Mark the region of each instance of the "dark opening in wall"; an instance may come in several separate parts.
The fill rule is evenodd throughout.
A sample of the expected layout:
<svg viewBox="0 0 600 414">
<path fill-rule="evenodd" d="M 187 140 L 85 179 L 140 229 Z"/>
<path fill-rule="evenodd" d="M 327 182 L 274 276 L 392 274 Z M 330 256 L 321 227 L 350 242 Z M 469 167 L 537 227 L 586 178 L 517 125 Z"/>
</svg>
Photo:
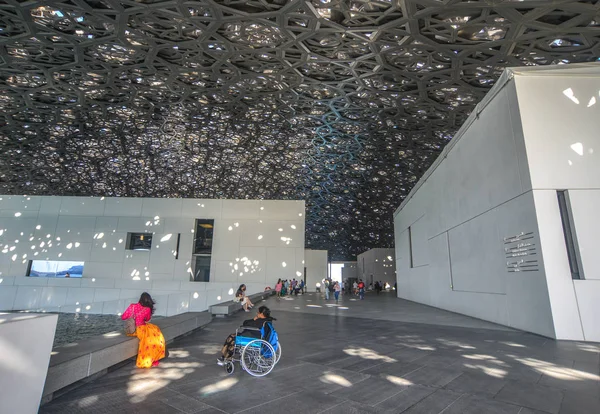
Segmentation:
<svg viewBox="0 0 600 414">
<path fill-rule="evenodd" d="M 214 219 L 197 219 L 195 227 L 193 247 L 192 266 L 193 273 L 190 277 L 190 281 L 206 282 L 210 282 L 210 269 L 212 249 L 212 245 L 214 230 Z"/>
<path fill-rule="evenodd" d="M 152 239 L 153 233 L 128 233 L 127 237 L 126 250 L 135 250 L 150 251 L 152 244 Z"/>
<path fill-rule="evenodd" d="M 582 279 L 584 278 L 581 270 L 579 253 L 573 224 L 571 215 L 570 204 L 568 196 L 568 192 L 564 190 L 559 190 L 557 194 L 563 230 L 567 252 L 572 278 L 573 279 Z"/>
</svg>

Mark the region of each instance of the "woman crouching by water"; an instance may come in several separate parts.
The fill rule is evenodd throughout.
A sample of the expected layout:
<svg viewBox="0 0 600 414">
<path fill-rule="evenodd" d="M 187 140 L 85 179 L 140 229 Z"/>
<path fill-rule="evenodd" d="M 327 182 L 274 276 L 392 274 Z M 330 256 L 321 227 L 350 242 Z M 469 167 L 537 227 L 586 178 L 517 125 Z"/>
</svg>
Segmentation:
<svg viewBox="0 0 600 414">
<path fill-rule="evenodd" d="M 138 353 L 136 363 L 137 368 L 148 368 L 159 365 L 159 360 L 164 358 L 166 349 L 164 337 L 159 327 L 149 322 L 154 311 L 154 302 L 149 293 L 143 292 L 138 303 L 134 303 L 130 304 L 121 317 L 122 321 L 134 317 L 136 329 L 135 333 L 126 335 L 138 337 L 139 341 Z"/>
</svg>

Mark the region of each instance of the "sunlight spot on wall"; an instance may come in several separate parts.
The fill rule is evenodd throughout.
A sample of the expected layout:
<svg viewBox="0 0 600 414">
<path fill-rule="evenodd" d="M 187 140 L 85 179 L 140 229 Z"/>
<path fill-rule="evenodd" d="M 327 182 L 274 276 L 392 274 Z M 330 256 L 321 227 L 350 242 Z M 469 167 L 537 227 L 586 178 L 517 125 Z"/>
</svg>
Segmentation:
<svg viewBox="0 0 600 414">
<path fill-rule="evenodd" d="M 59 253 L 58 256 L 59 258 L 62 257 L 63 253 Z"/>
<path fill-rule="evenodd" d="M 21 212 L 17 212 L 13 215 L 16 217 L 19 217 L 23 214 Z"/>
<path fill-rule="evenodd" d="M 217 296 L 217 300 L 221 300 L 221 296 Z"/>
<path fill-rule="evenodd" d="M 259 235 L 258 238 L 258 240 L 261 240 L 263 237 L 263 235 Z"/>
<path fill-rule="evenodd" d="M 282 232 L 283 230 L 283 228 L 279 228 L 278 231 Z"/>
<path fill-rule="evenodd" d="M 289 226 L 293 229 L 296 229 L 296 226 L 294 225 Z"/>
<path fill-rule="evenodd" d="M 583 156 L 584 151 L 583 148 L 583 144 L 579 142 L 572 144 L 570 147 L 574 152 L 581 156 Z"/>
<path fill-rule="evenodd" d="M 592 97 L 589 102 L 587 106 L 588 108 L 596 104 L 596 98 L 594 97 Z"/>
<path fill-rule="evenodd" d="M 286 262 L 282 262 L 282 267 L 286 267 L 287 266 Z"/>
<path fill-rule="evenodd" d="M 264 206 L 262 206 L 261 205 L 260 210 L 264 210 Z"/>
<path fill-rule="evenodd" d="M 36 228 L 38 230 L 42 229 L 41 228 L 41 225 L 37 225 Z"/>
<path fill-rule="evenodd" d="M 573 92 L 572 88 L 568 88 L 563 91 L 563 94 L 572 101 L 577 104 L 579 104 L 580 103 L 578 99 L 574 96 L 574 92 Z"/>
<path fill-rule="evenodd" d="M 296 276 L 300 277 L 302 274 L 300 271 L 296 271 Z"/>
<path fill-rule="evenodd" d="M 164 236 L 163 236 L 160 241 L 163 242 L 170 240 L 172 236 L 172 234 L 168 234 Z"/>
<path fill-rule="evenodd" d="M 97 279 L 93 278 L 91 280 L 92 282 L 96 282 L 94 281 Z"/>
<path fill-rule="evenodd" d="M 90 310 L 91 308 L 90 304 L 89 306 L 88 304 L 85 308 L 86 310 Z"/>
<path fill-rule="evenodd" d="M 17 257 L 17 254 L 14 254 L 12 257 L 12 261 L 16 261 Z"/>
<path fill-rule="evenodd" d="M 232 225 L 231 227 L 230 225 L 228 228 L 229 231 L 232 231 L 233 229 Z"/>
<path fill-rule="evenodd" d="M 230 288 L 228 292 L 228 295 L 233 295 L 234 291 L 233 292 L 233 288 Z"/>
</svg>

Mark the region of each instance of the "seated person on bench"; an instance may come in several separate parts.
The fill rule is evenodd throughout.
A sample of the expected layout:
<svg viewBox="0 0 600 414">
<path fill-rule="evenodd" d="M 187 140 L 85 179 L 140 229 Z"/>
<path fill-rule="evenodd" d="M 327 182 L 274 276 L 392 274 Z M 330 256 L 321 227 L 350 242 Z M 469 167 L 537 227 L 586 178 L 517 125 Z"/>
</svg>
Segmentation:
<svg viewBox="0 0 600 414">
<path fill-rule="evenodd" d="M 249 312 L 250 310 L 254 305 L 250 300 L 250 298 L 246 296 L 246 286 L 245 284 L 241 284 L 236 293 L 236 299 L 237 301 L 242 303 L 243 308 L 245 312 Z"/>
<path fill-rule="evenodd" d="M 261 306 L 258 310 L 257 315 L 252 319 L 244 321 L 242 325 L 243 327 L 258 328 L 258 329 L 262 328 L 265 322 L 270 322 L 275 320 L 275 318 L 271 317 L 271 310 L 266 306 Z M 223 364 L 225 360 L 232 357 L 235 349 L 235 342 L 236 334 L 230 334 L 226 340 L 221 351 L 222 355 L 217 361 L 219 365 Z M 261 338 L 261 332 L 254 330 L 245 330 L 240 333 L 240 336 Z M 270 329 L 268 324 L 265 328 L 265 337 L 269 337 L 270 334 L 269 329 Z"/>
</svg>

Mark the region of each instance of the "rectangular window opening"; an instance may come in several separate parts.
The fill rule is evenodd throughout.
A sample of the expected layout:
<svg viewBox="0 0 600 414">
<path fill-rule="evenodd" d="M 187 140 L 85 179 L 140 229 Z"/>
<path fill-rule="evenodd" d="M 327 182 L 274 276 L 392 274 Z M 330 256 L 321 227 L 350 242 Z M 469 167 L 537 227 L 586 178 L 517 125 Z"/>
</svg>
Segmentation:
<svg viewBox="0 0 600 414">
<path fill-rule="evenodd" d="M 151 250 L 152 243 L 152 239 L 153 233 L 128 233 L 127 237 L 126 250 L 130 250 L 147 251 Z"/>
<path fill-rule="evenodd" d="M 30 260 L 28 266 L 26 276 L 33 277 L 43 277 L 66 278 L 81 278 L 83 274 L 84 262 L 76 261 L 62 261 L 40 260 Z"/>
<path fill-rule="evenodd" d="M 563 230 L 572 279 L 583 279 L 583 275 L 581 270 L 579 253 L 574 232 L 574 227 L 571 216 L 568 195 L 567 191 L 563 190 L 557 191 L 557 195 Z"/>
<path fill-rule="evenodd" d="M 413 251 L 412 232 L 412 230 L 410 226 L 408 228 L 409 248 L 409 254 L 410 268 L 414 268 Z"/>
<path fill-rule="evenodd" d="M 194 234 L 192 264 L 192 269 L 193 273 L 190 276 L 190 281 L 199 282 L 210 282 L 210 269 L 214 228 L 214 219 L 196 219 Z"/>
</svg>

